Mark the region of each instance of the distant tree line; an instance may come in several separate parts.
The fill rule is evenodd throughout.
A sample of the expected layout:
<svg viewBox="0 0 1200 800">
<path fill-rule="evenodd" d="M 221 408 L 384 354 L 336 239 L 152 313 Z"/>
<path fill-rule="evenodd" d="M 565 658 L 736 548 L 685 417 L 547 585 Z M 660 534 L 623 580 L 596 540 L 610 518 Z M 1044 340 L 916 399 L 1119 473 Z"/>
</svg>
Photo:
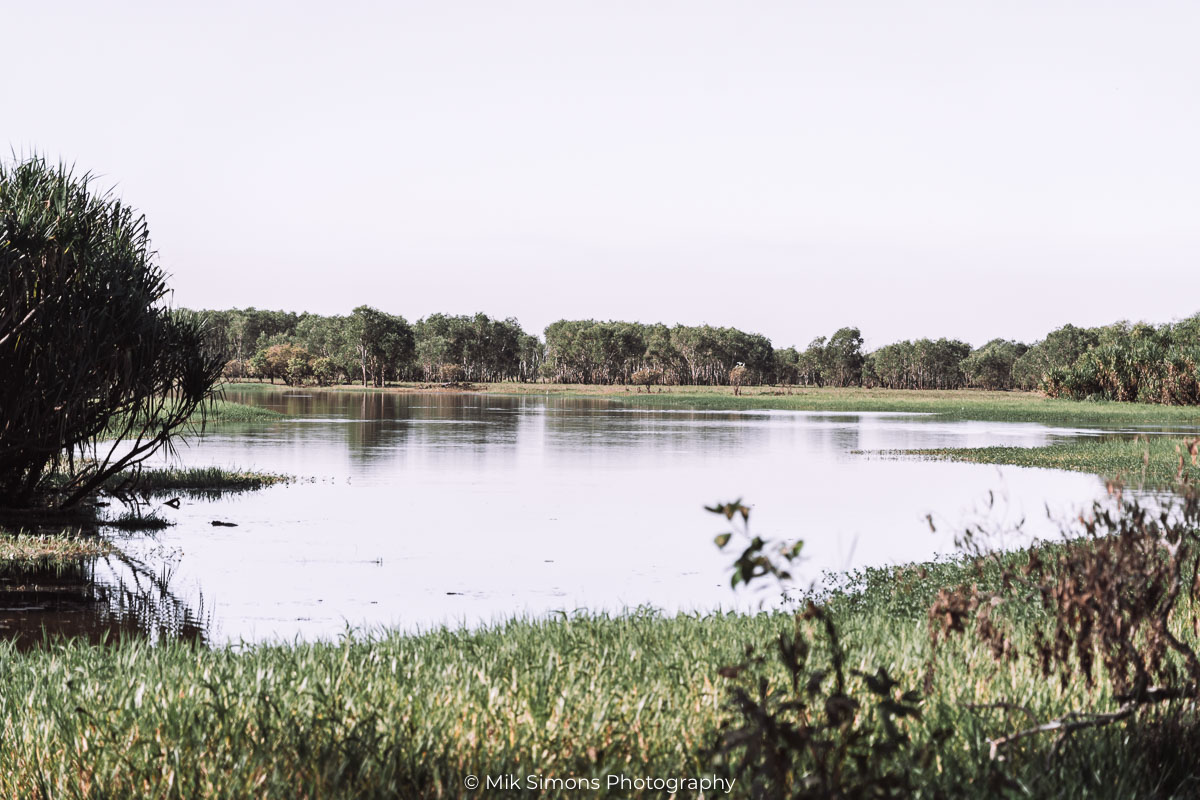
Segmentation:
<svg viewBox="0 0 1200 800">
<path fill-rule="evenodd" d="M 978 348 L 954 339 L 901 341 L 867 352 L 859 328 L 845 327 L 804 347 L 775 348 L 764 335 L 727 327 L 673 325 L 591 320 L 559 320 L 546 327 L 543 340 L 524 331 L 515 319 L 496 320 L 482 313 L 471 316 L 430 315 L 415 322 L 362 305 L 344 317 L 252 309 L 192 312 L 205 318 L 211 346 L 227 355 L 226 377 L 325 385 L 349 381 L 379 387 L 390 381 L 458 382 L 545 381 L 562 383 L 654 385 L 704 385 L 861 386 L 894 389 L 941 389 L 1038 390 L 1055 397 L 1181 404 L 1200 404 L 1200 315 L 1162 326 L 1122 322 L 1098 328 L 1061 327 L 1032 345 L 997 338 Z"/>
</svg>

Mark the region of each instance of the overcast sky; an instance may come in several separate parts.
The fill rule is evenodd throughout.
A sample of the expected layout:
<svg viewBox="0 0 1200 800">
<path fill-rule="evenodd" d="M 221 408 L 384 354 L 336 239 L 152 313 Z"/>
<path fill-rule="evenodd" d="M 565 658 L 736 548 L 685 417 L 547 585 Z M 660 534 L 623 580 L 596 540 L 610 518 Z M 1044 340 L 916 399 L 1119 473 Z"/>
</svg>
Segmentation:
<svg viewBox="0 0 1200 800">
<path fill-rule="evenodd" d="M 948 335 L 979 344 L 997 335 L 1032 340 L 1065 322 L 1100 324 L 1124 318 L 1168 321 L 1200 310 L 1200 2 L 1182 2 L 677 2 L 501 2 L 61 3 L 4 1 L 0 135 L 17 154 L 36 151 L 95 172 L 147 215 L 162 263 L 173 276 L 176 306 L 261 307 L 343 314 L 363 302 L 414 319 L 435 311 L 515 316 L 533 332 L 560 317 L 717 324 L 756 330 L 785 347 L 854 323 L 875 347 L 901 338 Z"/>
</svg>

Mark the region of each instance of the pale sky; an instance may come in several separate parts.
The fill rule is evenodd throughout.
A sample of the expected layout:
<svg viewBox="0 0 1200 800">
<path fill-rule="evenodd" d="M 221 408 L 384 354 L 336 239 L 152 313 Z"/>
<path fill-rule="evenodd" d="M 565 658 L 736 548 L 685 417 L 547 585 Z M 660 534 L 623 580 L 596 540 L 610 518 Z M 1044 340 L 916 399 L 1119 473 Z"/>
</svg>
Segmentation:
<svg viewBox="0 0 1200 800">
<path fill-rule="evenodd" d="M 996 335 L 1033 340 L 1067 321 L 1091 326 L 1124 318 L 1168 321 L 1200 310 L 1200 2 L 785 2 L 629 1 L 64 3 L 0 1 L 4 34 L 0 143 L 19 154 L 35 151 L 92 170 L 145 214 L 179 306 L 277 308 L 341 314 L 364 302 L 414 320 L 434 311 L 515 316 L 533 333 L 561 317 L 716 324 L 758 331 L 786 347 L 855 323 L 874 347 L 902 338 L 947 335 L 980 344 Z"/>
</svg>

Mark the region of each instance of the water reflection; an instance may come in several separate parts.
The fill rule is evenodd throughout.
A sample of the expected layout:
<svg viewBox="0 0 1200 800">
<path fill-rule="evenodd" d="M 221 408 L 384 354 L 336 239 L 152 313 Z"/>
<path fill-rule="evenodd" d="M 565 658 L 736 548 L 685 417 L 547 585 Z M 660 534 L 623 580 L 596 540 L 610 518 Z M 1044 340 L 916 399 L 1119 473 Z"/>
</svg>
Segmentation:
<svg viewBox="0 0 1200 800">
<path fill-rule="evenodd" d="M 803 579 L 818 578 L 822 570 L 927 558 L 953 550 L 953 534 L 994 490 L 1006 497 L 1002 513 L 988 508 L 990 523 L 1026 518 L 1029 536 L 1052 535 L 1058 528 L 1044 516 L 1046 505 L 1061 514 L 1088 504 L 1105 490 L 1094 476 L 1043 470 L 880 458 L 870 452 L 915 448 L 1041 445 L 1099 432 L 1031 424 L 952 422 L 917 414 L 731 411 L 631 408 L 603 398 L 302 390 L 226 393 L 229 400 L 274 408 L 292 415 L 286 420 L 214 430 L 179 452 L 184 465 L 263 469 L 301 476 L 306 482 L 218 500 L 192 498 L 168 514 L 175 525 L 157 536 L 162 545 L 182 552 L 172 584 L 174 595 L 195 608 L 199 597 L 211 598 L 213 641 L 333 637 L 351 627 L 394 626 L 413 629 L 583 608 L 617 610 L 646 603 L 668 610 L 702 610 L 739 605 L 726 581 L 728 558 L 711 545 L 717 528 L 702 506 L 742 497 L 754 504 L 754 532 L 768 537 L 806 539 Z M 126 552 L 154 564 L 131 538 Z M 925 514 L 939 518 L 939 532 L 931 535 Z M 238 523 L 236 528 L 212 528 L 217 518 Z"/>
<path fill-rule="evenodd" d="M 93 644 L 125 637 L 147 638 L 152 641 L 171 639 L 202 643 L 207 639 L 208 619 L 202 604 L 194 608 L 174 596 L 169 588 L 170 576 L 161 570 L 158 574 L 119 555 L 73 558 L 65 561 L 0 562 L 0 639 L 15 641 L 18 649 L 26 650 L 60 638 L 79 637 Z"/>
</svg>

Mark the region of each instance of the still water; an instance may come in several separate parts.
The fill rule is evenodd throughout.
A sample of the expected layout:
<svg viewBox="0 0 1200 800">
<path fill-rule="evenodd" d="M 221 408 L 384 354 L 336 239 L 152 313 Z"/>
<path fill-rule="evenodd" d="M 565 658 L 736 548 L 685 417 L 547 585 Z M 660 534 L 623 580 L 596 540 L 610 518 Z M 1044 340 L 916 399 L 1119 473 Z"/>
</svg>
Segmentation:
<svg viewBox="0 0 1200 800">
<path fill-rule="evenodd" d="M 702 506 L 742 498 L 751 505 L 754 534 L 806 541 L 802 580 L 817 580 L 823 571 L 920 559 L 953 551 L 954 530 L 985 517 L 1001 529 L 1024 517 L 1028 535 L 1054 535 L 1046 509 L 1061 517 L 1104 494 L 1100 480 L 1084 474 L 918 460 L 880 454 L 896 449 L 1004 445 L 1035 446 L 1101 432 L 1026 424 L 941 421 L 935 416 L 913 414 L 635 410 L 601 399 L 302 391 L 226 393 L 229 400 L 274 408 L 292 416 L 273 423 L 215 429 L 180 450 L 174 462 L 284 472 L 300 479 L 289 485 L 218 499 L 184 498 L 180 509 L 160 509 L 175 525 L 163 531 L 121 540 L 126 553 L 168 581 L 171 609 L 186 608 L 189 630 L 200 624 L 212 642 L 330 638 L 347 631 L 397 627 L 410 630 L 581 610 L 616 610 L 648 605 L 669 611 L 751 607 L 764 599 L 734 594 L 727 584 L 730 555 L 718 553 L 711 539 L 727 527 Z M 129 582 L 128 565 L 110 559 L 95 566 L 97 582 Z M 926 514 L 939 523 L 932 533 Z"/>
</svg>

